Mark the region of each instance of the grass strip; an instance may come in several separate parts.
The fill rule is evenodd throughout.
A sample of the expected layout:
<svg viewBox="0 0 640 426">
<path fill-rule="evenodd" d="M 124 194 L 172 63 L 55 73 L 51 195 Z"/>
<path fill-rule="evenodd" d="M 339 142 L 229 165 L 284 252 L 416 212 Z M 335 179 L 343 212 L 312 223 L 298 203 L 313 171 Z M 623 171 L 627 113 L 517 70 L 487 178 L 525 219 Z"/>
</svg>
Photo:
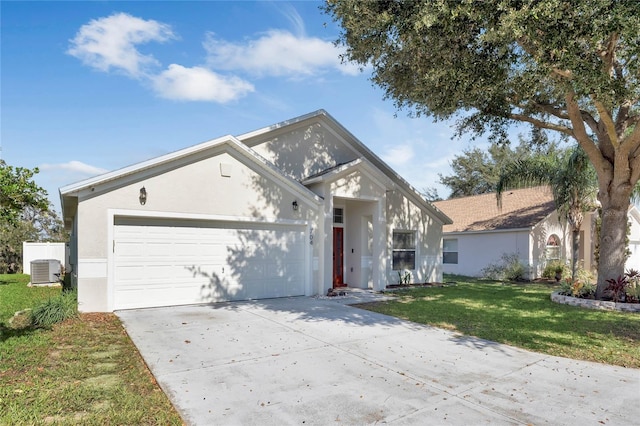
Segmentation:
<svg viewBox="0 0 640 426">
<path fill-rule="evenodd" d="M 0 319 L 0 424 L 22 425 L 43 424 L 77 424 L 100 425 L 121 424 L 134 425 L 183 425 L 181 419 L 146 367 L 137 350 L 125 332 L 118 318 L 113 314 L 85 314 L 45 328 L 8 329 L 6 325 L 14 310 L 20 310 L 31 307 L 56 296 L 60 289 L 42 292 L 40 288 L 30 288 L 25 293 L 26 281 L 20 276 L 0 275 L 0 311 L 2 315 Z"/>
<path fill-rule="evenodd" d="M 559 287 L 549 283 L 510 283 L 488 282 L 467 277 L 447 276 L 444 281 L 457 281 L 455 286 L 415 288 L 395 292 L 398 300 L 359 305 L 361 308 L 432 326 L 448 329 L 467 335 L 511 345 L 540 353 L 640 369 L 640 314 L 594 310 L 558 304 L 550 301 L 550 294 Z"/>
</svg>

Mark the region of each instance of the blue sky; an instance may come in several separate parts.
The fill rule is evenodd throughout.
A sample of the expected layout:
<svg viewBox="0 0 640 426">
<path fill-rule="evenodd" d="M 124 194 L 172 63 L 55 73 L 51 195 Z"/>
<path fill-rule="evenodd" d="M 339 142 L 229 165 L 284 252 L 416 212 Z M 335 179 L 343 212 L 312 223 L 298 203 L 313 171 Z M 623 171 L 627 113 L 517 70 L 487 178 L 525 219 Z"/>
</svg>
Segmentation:
<svg viewBox="0 0 640 426">
<path fill-rule="evenodd" d="M 383 100 L 383 93 L 368 80 L 369 73 L 339 62 L 340 49 L 332 44 L 339 32 L 338 26 L 319 10 L 320 1 L 219 2 L 215 1 L 155 2 L 27 2 L 1 1 L 1 137 L 2 157 L 9 165 L 41 169 L 35 181 L 46 190 L 59 211 L 58 187 L 228 134 L 238 135 L 323 108 L 327 111 L 416 188 L 436 187 L 442 197 L 448 196 L 448 189 L 438 184 L 438 173 L 450 174 L 449 164 L 455 155 L 472 146 L 468 139 L 451 139 L 453 131 L 449 123 L 435 123 L 427 118 L 413 119 L 395 109 L 391 100 Z"/>
</svg>

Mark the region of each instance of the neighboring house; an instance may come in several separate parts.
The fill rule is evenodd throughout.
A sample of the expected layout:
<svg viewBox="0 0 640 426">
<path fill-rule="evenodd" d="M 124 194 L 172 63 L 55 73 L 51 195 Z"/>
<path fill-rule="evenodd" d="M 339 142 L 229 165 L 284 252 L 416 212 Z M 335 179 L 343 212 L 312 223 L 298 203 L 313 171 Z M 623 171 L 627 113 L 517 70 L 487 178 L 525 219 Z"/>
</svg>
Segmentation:
<svg viewBox="0 0 640 426">
<path fill-rule="evenodd" d="M 496 194 L 492 193 L 435 202 L 434 205 L 452 219 L 454 223 L 443 226 L 443 272 L 471 276 L 483 276 L 482 270 L 489 265 L 500 261 L 504 254 L 517 254 L 522 264 L 527 266 L 529 279 L 540 278 L 547 262 L 559 259 L 569 264 L 571 257 L 571 229 L 559 221 L 551 191 L 548 187 L 534 187 L 503 192 L 501 209 L 497 204 Z M 586 213 L 581 227 L 578 254 L 579 267 L 592 271 L 596 269 L 595 255 L 596 247 L 595 212 Z M 640 211 L 633 205 L 629 211 L 629 248 L 630 254 L 625 267 L 640 270 Z"/>
<path fill-rule="evenodd" d="M 504 254 L 517 254 L 521 263 L 527 266 L 527 279 L 539 278 L 547 261 L 555 259 L 570 259 L 571 230 L 560 223 L 551 191 L 546 187 L 530 188 L 505 191 L 502 197 L 502 207 L 498 206 L 495 193 L 451 199 L 434 203 L 436 207 L 452 218 L 453 224 L 445 225 L 443 229 L 443 272 L 471 276 L 482 276 L 482 270 L 490 264 L 499 262 Z M 591 247 L 591 234 L 582 232 L 583 247 Z M 591 259 L 591 253 L 585 254 L 581 248 L 580 259 Z"/>
<path fill-rule="evenodd" d="M 332 287 L 345 286 L 381 290 L 398 279 L 398 272 L 410 271 L 413 282 L 438 281 L 442 280 L 441 257 L 442 226 L 452 221 L 432 205 L 326 112 L 322 110 L 236 137 L 226 136 L 60 188 L 65 226 L 72 231 L 70 245 L 70 274 L 78 289 L 79 309 L 86 312 L 209 302 L 323 294 Z"/>
<path fill-rule="evenodd" d="M 627 269 L 634 269 L 640 272 L 640 212 L 636 206 L 632 206 L 629 211 L 628 215 L 630 227 L 629 230 L 629 247 L 630 255 L 626 262 L 625 267 Z"/>
</svg>

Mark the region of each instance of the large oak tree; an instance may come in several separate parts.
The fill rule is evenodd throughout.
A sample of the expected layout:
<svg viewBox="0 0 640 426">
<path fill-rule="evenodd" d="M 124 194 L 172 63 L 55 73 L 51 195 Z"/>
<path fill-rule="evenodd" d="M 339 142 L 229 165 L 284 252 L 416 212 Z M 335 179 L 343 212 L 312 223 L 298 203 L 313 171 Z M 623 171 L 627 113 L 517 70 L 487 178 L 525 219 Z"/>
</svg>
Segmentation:
<svg viewBox="0 0 640 426">
<path fill-rule="evenodd" d="M 640 94 L 640 5 L 634 0 L 443 0 L 381 1 L 329 0 L 324 9 L 343 27 L 338 42 L 346 45 L 345 59 L 372 68 L 372 78 L 399 107 L 443 120 L 458 115 L 458 133 L 488 131 L 495 137 L 504 137 L 507 127 L 515 122 L 524 122 L 540 128 L 552 130 L 576 140 L 594 166 L 598 179 L 598 197 L 603 210 L 597 296 L 602 296 L 606 281 L 623 273 L 627 215 L 632 189 L 640 177 L 640 115 L 638 110 Z"/>
</svg>

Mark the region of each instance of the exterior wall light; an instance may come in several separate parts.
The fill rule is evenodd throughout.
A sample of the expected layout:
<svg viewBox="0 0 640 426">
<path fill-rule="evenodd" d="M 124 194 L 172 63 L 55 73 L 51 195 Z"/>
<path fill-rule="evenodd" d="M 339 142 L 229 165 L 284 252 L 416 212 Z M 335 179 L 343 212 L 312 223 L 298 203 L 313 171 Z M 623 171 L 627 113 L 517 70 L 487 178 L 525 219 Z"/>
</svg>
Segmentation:
<svg viewBox="0 0 640 426">
<path fill-rule="evenodd" d="M 140 189 L 139 200 L 139 201 L 141 205 L 145 205 L 147 200 L 147 192 L 144 186 Z"/>
<path fill-rule="evenodd" d="M 292 203 L 292 207 L 293 211 L 298 211 L 299 206 L 298 205 L 297 201 L 293 201 Z"/>
</svg>

